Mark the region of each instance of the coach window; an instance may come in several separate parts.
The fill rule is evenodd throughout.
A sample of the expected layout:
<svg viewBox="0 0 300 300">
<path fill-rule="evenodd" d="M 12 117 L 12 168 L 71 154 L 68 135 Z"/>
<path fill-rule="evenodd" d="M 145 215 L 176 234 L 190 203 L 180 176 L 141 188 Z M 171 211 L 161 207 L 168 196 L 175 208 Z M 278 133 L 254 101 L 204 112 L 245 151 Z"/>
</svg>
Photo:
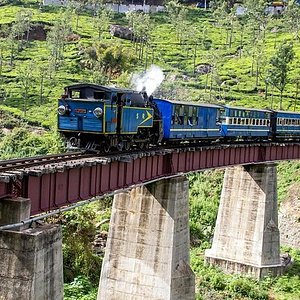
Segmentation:
<svg viewBox="0 0 300 300">
<path fill-rule="evenodd" d="M 105 92 L 103 91 L 94 91 L 94 99 L 105 99 Z"/>
<path fill-rule="evenodd" d="M 197 125 L 198 121 L 198 107 L 193 107 L 192 110 L 192 123 L 193 125 Z"/>
<path fill-rule="evenodd" d="M 72 90 L 70 93 L 70 98 L 75 99 L 80 99 L 81 98 L 80 95 L 80 90 Z"/>
<path fill-rule="evenodd" d="M 180 115 L 179 117 L 180 113 L 180 108 L 177 104 L 175 107 L 174 120 L 174 124 L 180 124 Z"/>
<path fill-rule="evenodd" d="M 188 125 L 189 112 L 189 108 L 190 107 L 186 106 L 184 108 L 184 116 L 183 114 L 184 118 L 184 125 Z"/>
</svg>

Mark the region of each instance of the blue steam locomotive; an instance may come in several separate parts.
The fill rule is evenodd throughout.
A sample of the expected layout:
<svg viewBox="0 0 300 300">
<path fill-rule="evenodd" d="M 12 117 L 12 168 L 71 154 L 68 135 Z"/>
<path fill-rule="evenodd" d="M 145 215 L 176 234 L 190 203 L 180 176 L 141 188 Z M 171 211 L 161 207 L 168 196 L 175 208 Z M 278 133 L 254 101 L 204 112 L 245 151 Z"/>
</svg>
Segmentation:
<svg viewBox="0 0 300 300">
<path fill-rule="evenodd" d="M 225 141 L 244 140 L 267 141 L 294 139 L 300 138 L 300 113 L 224 106 L 220 105 L 192 103 L 153 98 L 152 96 L 148 97 L 146 93 L 139 93 L 133 90 L 108 87 L 91 84 L 74 84 L 66 87 L 58 105 L 58 130 L 66 139 L 69 148 L 89 149 L 107 152 L 112 148 L 128 150 L 133 147 L 143 149 L 160 144 L 191 143 L 198 143 L 202 141 Z"/>
</svg>

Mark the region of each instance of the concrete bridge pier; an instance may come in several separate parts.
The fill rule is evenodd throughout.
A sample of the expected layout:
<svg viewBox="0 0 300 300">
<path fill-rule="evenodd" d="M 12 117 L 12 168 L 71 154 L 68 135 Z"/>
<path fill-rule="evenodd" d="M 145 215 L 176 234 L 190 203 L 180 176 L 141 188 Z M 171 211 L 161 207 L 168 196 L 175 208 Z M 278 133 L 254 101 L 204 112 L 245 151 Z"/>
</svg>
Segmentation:
<svg viewBox="0 0 300 300">
<path fill-rule="evenodd" d="M 256 164 L 258 165 L 240 166 L 226 169 L 215 231 L 211 250 L 207 250 L 205 254 L 208 263 L 219 266 L 225 271 L 229 273 L 246 273 L 258 278 L 264 277 L 269 274 L 278 275 L 282 273 L 283 269 L 280 262 L 280 240 L 278 227 L 277 196 L 277 179 L 276 166 L 273 164 Z"/>
<path fill-rule="evenodd" d="M 165 300 L 169 299 L 176 300 L 195 300 L 195 280 L 194 275 L 189 265 L 189 249 L 190 243 L 189 239 L 188 210 L 188 181 L 184 176 L 171 179 L 163 180 L 144 186 L 134 188 L 129 192 L 119 194 L 115 196 L 114 200 L 106 251 L 103 263 L 97 300 L 125 299 L 132 300 Z"/>
<path fill-rule="evenodd" d="M 0 230 L 0 299 L 11 300 L 21 299 L 24 300 L 58 300 L 63 299 L 63 276 L 62 243 L 61 230 L 59 226 L 53 225 L 40 225 L 35 228 L 29 228 L 25 226 L 11 230 Z M 18 198 L 14 199 L 0 199 L 0 226 L 8 224 L 17 223 L 29 219 L 30 215 L 30 199 Z"/>
</svg>

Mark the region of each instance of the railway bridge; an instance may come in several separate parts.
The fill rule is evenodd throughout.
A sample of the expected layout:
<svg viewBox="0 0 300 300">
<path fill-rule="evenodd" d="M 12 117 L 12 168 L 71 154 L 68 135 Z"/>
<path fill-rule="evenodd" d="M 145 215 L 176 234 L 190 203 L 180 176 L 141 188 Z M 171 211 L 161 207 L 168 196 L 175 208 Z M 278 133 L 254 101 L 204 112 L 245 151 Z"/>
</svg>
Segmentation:
<svg viewBox="0 0 300 300">
<path fill-rule="evenodd" d="M 280 263 L 275 161 L 300 159 L 300 143 L 270 143 L 248 144 L 242 143 L 204 146 L 160 149 L 101 156 L 75 153 L 0 162 L 0 252 L 1 256 L 0 277 L 0 299 L 63 299 L 62 251 L 61 231 L 59 226 L 36 223 L 45 213 L 62 211 L 96 197 L 115 194 L 106 251 L 103 263 L 97 299 L 195 299 L 194 275 L 189 266 L 188 185 L 185 174 L 201 170 L 227 167 L 225 174 L 219 210 L 212 248 L 206 251 L 207 262 L 218 265 L 228 272 L 245 272 L 259 278 L 269 273 L 280 274 L 283 269 Z"/>
</svg>

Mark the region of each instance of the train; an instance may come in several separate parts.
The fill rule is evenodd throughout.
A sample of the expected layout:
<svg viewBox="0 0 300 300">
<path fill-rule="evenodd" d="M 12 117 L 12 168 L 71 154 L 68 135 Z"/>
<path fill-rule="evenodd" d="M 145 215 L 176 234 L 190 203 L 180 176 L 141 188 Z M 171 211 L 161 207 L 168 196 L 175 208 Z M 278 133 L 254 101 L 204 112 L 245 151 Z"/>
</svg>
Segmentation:
<svg viewBox="0 0 300 300">
<path fill-rule="evenodd" d="M 143 92 L 139 92 L 129 89 L 118 88 L 86 83 L 80 83 L 64 87 L 64 93 L 58 101 L 58 130 L 64 138 L 69 149 L 81 149 L 105 152 L 115 150 L 146 149 L 160 145 L 194 144 L 199 145 L 203 144 L 241 141 L 258 142 L 285 141 L 300 140 L 300 113 L 296 112 L 280 111 L 265 109 L 246 108 L 212 104 L 172 100 L 156 98 Z"/>
</svg>

